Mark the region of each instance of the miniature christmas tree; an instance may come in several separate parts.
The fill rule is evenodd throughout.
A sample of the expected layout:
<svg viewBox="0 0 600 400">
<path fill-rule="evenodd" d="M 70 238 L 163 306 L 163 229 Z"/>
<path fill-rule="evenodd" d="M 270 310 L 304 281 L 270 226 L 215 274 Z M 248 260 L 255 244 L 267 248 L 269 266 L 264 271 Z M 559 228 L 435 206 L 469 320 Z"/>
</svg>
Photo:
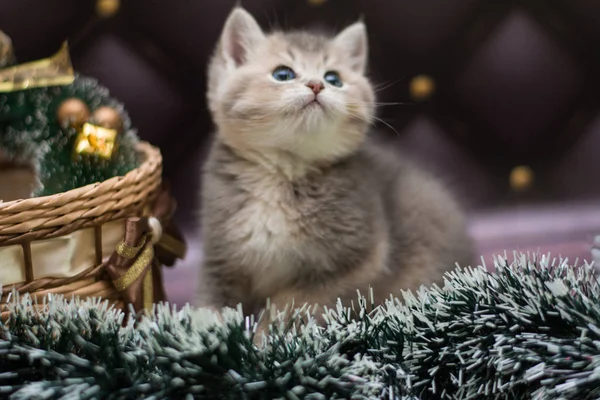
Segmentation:
<svg viewBox="0 0 600 400">
<path fill-rule="evenodd" d="M 52 58 L 16 65 L 10 39 L 0 31 L 0 156 L 5 161 L 32 166 L 40 183 L 32 195 L 37 196 L 53 194 L 125 174 L 138 165 L 135 147 L 137 136 L 131 128 L 131 123 L 121 104 L 109 96 L 108 91 L 95 80 L 77 75 L 72 69 L 66 44 Z"/>
</svg>

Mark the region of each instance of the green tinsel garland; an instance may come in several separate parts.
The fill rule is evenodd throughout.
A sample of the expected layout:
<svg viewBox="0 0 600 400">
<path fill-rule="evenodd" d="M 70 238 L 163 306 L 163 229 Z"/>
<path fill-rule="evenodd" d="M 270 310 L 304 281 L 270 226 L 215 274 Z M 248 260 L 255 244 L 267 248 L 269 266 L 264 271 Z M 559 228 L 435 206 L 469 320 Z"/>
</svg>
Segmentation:
<svg viewBox="0 0 600 400">
<path fill-rule="evenodd" d="M 0 93 L 0 154 L 11 161 L 32 165 L 41 184 L 32 195 L 39 196 L 55 194 L 93 183 L 100 182 L 116 176 L 122 176 L 139 165 L 134 147 L 138 140 L 137 135 L 131 128 L 130 119 L 119 102 L 110 97 L 109 92 L 94 79 L 76 75 L 74 83 L 68 85 L 36 88 L 9 93 Z M 74 128 L 60 128 L 56 115 L 58 106 L 65 100 L 73 97 L 81 99 L 92 111 L 101 106 L 110 106 L 120 111 L 123 122 L 123 131 L 118 140 L 120 144 L 109 161 L 98 156 L 84 155 L 73 156 L 73 149 L 77 132 Z"/>
<path fill-rule="evenodd" d="M 397 298 L 383 307 L 372 308 L 362 296 L 353 308 L 327 310 L 327 327 L 319 328 L 302 309 L 298 311 L 304 322 L 290 327 L 276 321 L 268 346 L 261 350 L 252 345 L 252 324 L 237 310 L 227 310 L 222 323 L 209 310 L 171 309 L 166 305 L 159 305 L 152 316 L 122 326 L 124 316 L 98 301 L 79 301 L 69 304 L 59 297 L 47 298 L 48 310 L 42 313 L 32 311 L 30 298 L 14 299 L 10 306 L 13 314 L 0 332 L 0 394 L 11 399 L 103 398 L 112 399 L 152 398 L 247 399 L 376 399 L 595 399 L 600 397 L 600 285 L 591 266 L 574 267 L 546 256 L 535 258 L 516 254 L 514 263 L 498 257 L 493 274 L 482 268 L 457 269 L 448 275 L 444 288 L 434 286 L 415 293 L 405 292 L 401 303 Z"/>
</svg>

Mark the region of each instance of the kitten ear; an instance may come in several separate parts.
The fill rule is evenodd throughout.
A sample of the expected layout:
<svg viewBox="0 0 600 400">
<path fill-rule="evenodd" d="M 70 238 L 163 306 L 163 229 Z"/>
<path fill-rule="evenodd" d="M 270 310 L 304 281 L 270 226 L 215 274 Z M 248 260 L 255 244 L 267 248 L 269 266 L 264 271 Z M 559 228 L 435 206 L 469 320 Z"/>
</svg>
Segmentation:
<svg viewBox="0 0 600 400">
<path fill-rule="evenodd" d="M 349 60 L 351 69 L 361 74 L 365 72 L 368 56 L 368 41 L 366 27 L 364 23 L 359 21 L 346 28 L 334 38 L 334 47 L 336 48 Z"/>
<path fill-rule="evenodd" d="M 265 36 L 256 20 L 247 11 L 240 7 L 236 7 L 230 14 L 225 23 L 221 37 L 220 42 L 222 54 L 225 58 L 233 61 L 236 67 L 241 65 L 247 61 L 248 51 L 265 39 Z"/>
</svg>

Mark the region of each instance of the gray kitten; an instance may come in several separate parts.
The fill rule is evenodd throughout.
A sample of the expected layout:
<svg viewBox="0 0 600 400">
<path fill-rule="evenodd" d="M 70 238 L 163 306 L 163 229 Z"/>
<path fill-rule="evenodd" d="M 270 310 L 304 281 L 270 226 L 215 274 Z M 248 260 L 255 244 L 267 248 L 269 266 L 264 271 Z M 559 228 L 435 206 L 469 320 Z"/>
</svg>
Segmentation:
<svg viewBox="0 0 600 400">
<path fill-rule="evenodd" d="M 365 295 L 373 288 L 376 302 L 400 294 L 400 289 L 416 289 L 421 285 L 441 281 L 444 271 L 470 261 L 470 244 L 461 210 L 447 191 L 436 181 L 404 160 L 371 142 L 366 135 L 374 113 L 374 91 L 364 74 L 367 60 L 367 34 L 363 22 L 354 23 L 332 39 L 303 32 L 265 34 L 251 15 L 239 7 L 229 15 L 209 68 L 208 101 L 218 132 L 203 172 L 202 213 L 204 257 L 199 294 L 201 306 L 235 307 L 241 302 L 245 311 L 254 312 L 264 307 L 268 298 L 279 310 L 293 300 L 296 307 L 305 303 L 332 306 L 339 299 L 356 299 L 358 289 Z"/>
</svg>

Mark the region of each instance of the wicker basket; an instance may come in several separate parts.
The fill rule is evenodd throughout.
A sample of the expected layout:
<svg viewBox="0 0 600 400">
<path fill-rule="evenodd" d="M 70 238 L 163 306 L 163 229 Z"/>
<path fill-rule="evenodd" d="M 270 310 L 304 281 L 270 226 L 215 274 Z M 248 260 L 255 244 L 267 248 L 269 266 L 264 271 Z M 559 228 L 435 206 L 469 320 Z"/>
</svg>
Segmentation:
<svg viewBox="0 0 600 400">
<path fill-rule="evenodd" d="M 162 159 L 158 149 L 145 142 L 139 142 L 137 149 L 142 157 L 141 165 L 125 175 L 51 196 L 26 199 L 0 203 L 0 252 L 5 250 L 4 266 L 0 266 L 5 275 L 12 272 L 17 278 L 2 287 L 2 308 L 13 289 L 38 299 L 50 293 L 81 297 L 101 297 L 108 300 L 117 307 L 124 308 L 122 293 L 118 291 L 106 273 L 105 267 L 110 254 L 107 248 L 105 228 L 109 225 L 113 231 L 113 243 L 115 239 L 114 228 L 119 235 L 124 232 L 127 219 L 133 217 L 141 217 L 157 197 L 161 187 Z M 77 272 L 71 275 L 67 271 L 54 277 L 49 267 L 42 271 L 36 264 L 42 257 L 35 253 L 48 250 L 64 252 L 70 261 L 79 257 Z M 73 246 L 83 248 L 85 256 L 73 256 Z M 20 276 L 20 282 L 14 282 Z M 7 309 L 1 309 L 4 315 Z M 10 264 L 11 259 L 16 262 Z"/>
</svg>

